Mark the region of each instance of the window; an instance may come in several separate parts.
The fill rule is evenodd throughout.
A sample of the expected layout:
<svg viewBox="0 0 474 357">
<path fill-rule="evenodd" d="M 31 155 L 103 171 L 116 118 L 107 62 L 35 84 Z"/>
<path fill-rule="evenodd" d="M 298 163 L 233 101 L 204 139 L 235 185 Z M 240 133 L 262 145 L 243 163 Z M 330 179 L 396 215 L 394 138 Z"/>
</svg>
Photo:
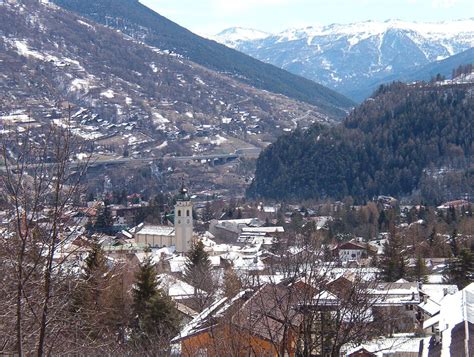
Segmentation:
<svg viewBox="0 0 474 357">
<path fill-rule="evenodd" d="M 189 217 L 190 216 L 190 212 L 188 209 L 186 212 L 186 216 Z"/>
<path fill-rule="evenodd" d="M 178 215 L 180 218 L 181 214 L 181 210 L 178 210 Z"/>
</svg>

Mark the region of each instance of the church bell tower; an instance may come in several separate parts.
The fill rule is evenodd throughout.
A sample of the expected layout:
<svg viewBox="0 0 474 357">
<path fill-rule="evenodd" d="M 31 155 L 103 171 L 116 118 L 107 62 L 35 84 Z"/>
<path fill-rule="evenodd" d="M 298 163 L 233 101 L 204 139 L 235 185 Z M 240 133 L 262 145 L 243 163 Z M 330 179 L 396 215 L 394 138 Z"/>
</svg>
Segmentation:
<svg viewBox="0 0 474 357">
<path fill-rule="evenodd" d="M 179 253 L 186 253 L 191 249 L 193 241 L 193 220 L 192 203 L 187 189 L 183 183 L 176 197 L 176 202 L 174 212 L 174 223 L 175 231 L 176 251 Z"/>
</svg>

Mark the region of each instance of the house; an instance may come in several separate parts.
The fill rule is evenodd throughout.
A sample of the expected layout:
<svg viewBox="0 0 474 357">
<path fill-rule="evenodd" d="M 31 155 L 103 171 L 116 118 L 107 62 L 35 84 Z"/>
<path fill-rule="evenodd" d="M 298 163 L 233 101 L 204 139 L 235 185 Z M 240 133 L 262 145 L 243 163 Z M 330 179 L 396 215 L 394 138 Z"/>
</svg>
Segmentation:
<svg viewBox="0 0 474 357">
<path fill-rule="evenodd" d="M 424 321 L 430 319 L 439 314 L 443 301 L 448 295 L 452 295 L 458 292 L 458 289 L 456 285 L 437 284 L 422 284 L 419 289 L 420 293 L 420 297 L 422 302 L 417 306 L 417 320 L 420 327 L 424 326 L 423 325 Z M 426 333 L 431 334 L 435 332 L 433 326 L 424 331 Z"/>
<path fill-rule="evenodd" d="M 239 236 L 237 240 L 237 244 L 263 244 L 261 245 L 271 246 L 284 231 L 284 228 L 280 226 L 271 226 L 269 227 L 243 227 Z"/>
<path fill-rule="evenodd" d="M 344 242 L 345 243 L 338 244 L 338 246 L 333 249 L 334 256 L 338 257 L 341 262 L 358 261 L 368 257 L 369 249 L 369 245 L 354 241 Z"/>
<path fill-rule="evenodd" d="M 296 352 L 297 332 L 303 320 L 299 313 L 289 307 L 293 302 L 293 297 L 288 288 L 281 284 L 266 284 L 258 288 L 244 290 L 232 298 L 223 297 L 201 313 L 182 329 L 179 335 L 172 340 L 172 344 L 180 344 L 182 357 L 209 356 L 215 357 L 229 355 L 235 355 L 278 356 L 282 355 L 294 357 Z"/>
<path fill-rule="evenodd" d="M 449 294 L 441 301 L 439 314 L 423 322 L 423 328 L 426 330 L 432 328 L 434 335 L 430 337 L 425 338 L 423 342 L 423 356 L 432 357 L 446 357 L 450 356 L 463 357 L 469 357 L 474 355 L 474 283 L 471 284 L 452 295 Z"/>
<path fill-rule="evenodd" d="M 368 294 L 376 301 L 373 307 L 374 316 L 377 318 L 378 316 L 387 319 L 386 328 L 386 333 L 410 333 L 414 331 L 416 327 L 416 307 L 420 302 L 420 294 L 418 288 L 418 283 L 414 282 L 408 282 L 402 279 L 400 281 L 389 283 L 377 283 L 368 289 Z"/>
<path fill-rule="evenodd" d="M 241 232 L 243 227 L 260 227 L 264 224 L 256 218 L 251 218 L 247 219 L 241 219 L 219 220 L 211 220 L 209 230 L 215 237 L 228 243 L 236 242 Z"/>
</svg>

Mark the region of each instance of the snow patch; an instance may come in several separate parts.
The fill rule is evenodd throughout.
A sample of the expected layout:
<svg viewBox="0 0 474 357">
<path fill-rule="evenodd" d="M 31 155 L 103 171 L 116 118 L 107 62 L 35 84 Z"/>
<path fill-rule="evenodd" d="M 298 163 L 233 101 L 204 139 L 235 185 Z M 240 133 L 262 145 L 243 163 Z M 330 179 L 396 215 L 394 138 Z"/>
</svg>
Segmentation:
<svg viewBox="0 0 474 357">
<path fill-rule="evenodd" d="M 153 120 L 155 124 L 163 124 L 170 123 L 170 121 L 164 117 L 159 113 L 158 112 L 154 112 L 153 115 Z"/>
<path fill-rule="evenodd" d="M 228 141 L 228 139 L 217 134 L 214 139 L 210 141 L 211 143 L 211 144 L 219 146 L 220 145 Z"/>
<path fill-rule="evenodd" d="M 109 89 L 107 90 L 102 92 L 100 95 L 109 99 L 111 99 L 115 97 L 115 94 L 113 90 Z"/>
</svg>

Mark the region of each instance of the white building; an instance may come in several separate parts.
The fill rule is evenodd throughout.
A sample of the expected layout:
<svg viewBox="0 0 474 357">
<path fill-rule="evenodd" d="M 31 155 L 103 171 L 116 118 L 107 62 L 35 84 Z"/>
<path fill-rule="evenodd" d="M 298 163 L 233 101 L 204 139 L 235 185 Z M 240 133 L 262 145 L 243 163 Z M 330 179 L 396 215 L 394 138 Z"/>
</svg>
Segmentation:
<svg viewBox="0 0 474 357">
<path fill-rule="evenodd" d="M 345 242 L 337 246 L 334 250 L 335 254 L 341 262 L 358 261 L 362 259 L 367 257 L 367 247 L 357 242 L 349 241 L 351 242 Z"/>
<path fill-rule="evenodd" d="M 183 185 L 175 199 L 177 200 L 174 211 L 174 226 L 143 225 L 141 229 L 136 232 L 135 237 L 136 243 L 147 245 L 153 248 L 158 248 L 174 246 L 177 253 L 186 253 L 191 249 L 193 241 L 193 230 L 192 203 L 188 191 Z"/>
</svg>

